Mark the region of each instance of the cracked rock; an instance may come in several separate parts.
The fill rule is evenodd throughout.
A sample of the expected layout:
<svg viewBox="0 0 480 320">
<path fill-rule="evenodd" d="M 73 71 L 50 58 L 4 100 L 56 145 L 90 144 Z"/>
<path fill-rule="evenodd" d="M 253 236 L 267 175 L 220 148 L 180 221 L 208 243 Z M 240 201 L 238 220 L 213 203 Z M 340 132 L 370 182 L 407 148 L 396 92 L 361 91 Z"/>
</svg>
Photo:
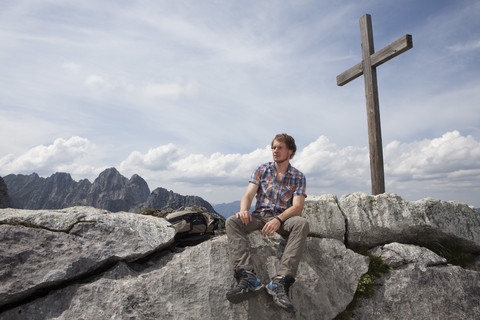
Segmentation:
<svg viewBox="0 0 480 320">
<path fill-rule="evenodd" d="M 343 242 L 345 239 L 345 234 L 346 230 L 345 219 L 339 207 L 337 197 L 331 194 L 327 194 L 319 196 L 307 196 L 302 214 L 308 221 L 310 225 L 310 236 L 336 239 Z"/>
<path fill-rule="evenodd" d="M 291 319 L 331 319 L 345 308 L 353 297 L 359 278 L 368 268 L 368 259 L 346 248 L 342 242 L 332 239 L 308 238 L 305 256 L 300 265 L 297 280 L 291 288 L 293 303 L 297 309 L 294 315 L 279 308 L 265 291 L 256 297 L 238 304 L 232 304 L 225 299 L 225 293 L 233 282 L 233 272 L 228 266 L 227 236 L 220 236 L 193 247 L 188 247 L 181 252 L 164 256 L 165 263 L 159 263 L 142 271 L 138 271 L 122 262 L 100 276 L 94 279 L 53 291 L 48 295 L 0 314 L 0 319 L 17 320 L 28 318 L 30 320 L 53 319 L 199 319 L 253 319 L 257 320 L 268 319 L 286 320 Z M 283 241 L 280 237 L 265 238 L 256 230 L 249 237 L 254 245 L 253 256 L 258 271 L 258 275 L 265 284 L 275 275 L 275 266 L 280 262 L 276 254 L 284 248 Z"/>
<path fill-rule="evenodd" d="M 373 255 L 381 257 L 385 263 L 394 268 L 398 268 L 405 265 L 412 264 L 417 267 L 422 271 L 426 271 L 427 266 L 443 265 L 447 265 L 447 260 L 431 251 L 431 250 L 413 245 L 402 244 L 398 243 L 392 243 L 375 248 L 369 251 Z"/>
<path fill-rule="evenodd" d="M 431 242 L 444 243 L 455 243 L 465 251 L 476 253 L 480 252 L 480 214 L 468 205 L 462 203 L 441 201 L 429 198 L 411 202 L 403 199 L 397 195 L 386 193 L 374 196 L 359 192 L 342 196 L 339 201 L 339 207 L 346 217 L 348 228 L 348 247 L 365 247 L 370 248 L 392 242 L 400 242 L 426 246 Z"/>
<path fill-rule="evenodd" d="M 88 207 L 76 207 L 63 210 L 39 211 L 0 209 L 0 320 L 93 319 L 281 319 L 314 320 L 333 319 L 344 311 L 354 319 L 477 319 L 480 311 L 480 215 L 466 205 L 430 199 L 408 202 L 393 194 L 373 196 L 357 193 L 337 199 L 335 195 L 309 196 L 303 214 L 309 222 L 311 232 L 295 283 L 291 288 L 292 300 L 297 313 L 291 314 L 278 308 L 266 292 L 234 306 L 226 300 L 225 293 L 234 282 L 232 269 L 229 265 L 225 234 L 192 247 L 169 251 L 174 231 L 163 219 L 124 212 L 114 213 Z M 285 240 L 280 236 L 265 238 L 257 230 L 249 235 L 254 266 L 259 278 L 266 284 L 274 275 L 279 259 L 285 247 Z M 359 280 L 369 267 L 368 258 L 350 250 L 358 247 L 381 257 L 394 268 L 373 281 L 373 297 L 357 300 L 355 310 L 346 309 L 354 297 Z M 445 263 L 445 257 L 451 263 L 462 261 L 464 268 Z"/>
<path fill-rule="evenodd" d="M 376 282 L 376 289 L 372 298 L 360 300 L 351 319 L 477 319 L 480 312 L 480 305 L 478 301 L 480 294 L 480 273 L 475 271 L 462 269 L 461 267 L 449 265 L 428 267 L 423 271 L 413 265 L 408 267 L 392 271 Z"/>
<path fill-rule="evenodd" d="M 12 209 L 2 209 L 0 216 L 0 233 L 2 237 L 0 249 L 0 310 L 3 305 L 16 303 L 46 288 L 60 286 L 65 283 L 82 277 L 120 260 L 131 261 L 147 255 L 172 243 L 174 235 L 174 231 L 165 220 L 126 212 L 108 213 L 104 210 L 88 207 L 74 207 L 66 209 L 47 211 L 39 211 Z"/>
</svg>

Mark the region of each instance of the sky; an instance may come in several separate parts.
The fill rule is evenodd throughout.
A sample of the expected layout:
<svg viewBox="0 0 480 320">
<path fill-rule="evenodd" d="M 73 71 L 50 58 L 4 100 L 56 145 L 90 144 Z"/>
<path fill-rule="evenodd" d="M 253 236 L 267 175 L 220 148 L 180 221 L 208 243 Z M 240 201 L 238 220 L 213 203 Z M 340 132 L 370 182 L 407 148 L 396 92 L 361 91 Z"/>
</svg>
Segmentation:
<svg viewBox="0 0 480 320">
<path fill-rule="evenodd" d="M 1 0 L 0 5 L 0 175 L 37 173 L 44 178 L 56 172 L 69 172 L 76 181 L 87 178 L 92 182 L 105 169 L 115 166 L 127 179 L 136 173 L 146 180 L 151 190 L 160 187 L 185 195 L 198 195 L 213 204 L 239 201 L 256 166 L 271 160 L 270 143 L 275 134 L 285 132 L 295 137 L 298 150 L 291 163 L 306 175 L 308 195 L 334 194 L 339 197 L 354 192 L 371 193 L 366 108 L 363 75 L 342 87 L 336 85 L 336 76 L 362 60 L 359 20 L 364 14 L 371 14 L 376 52 L 406 34 L 412 35 L 414 47 L 377 68 L 386 191 L 411 201 L 428 197 L 480 206 L 480 0 L 333 1 L 321 0 L 204 0 L 149 1 L 105 0 Z"/>
</svg>

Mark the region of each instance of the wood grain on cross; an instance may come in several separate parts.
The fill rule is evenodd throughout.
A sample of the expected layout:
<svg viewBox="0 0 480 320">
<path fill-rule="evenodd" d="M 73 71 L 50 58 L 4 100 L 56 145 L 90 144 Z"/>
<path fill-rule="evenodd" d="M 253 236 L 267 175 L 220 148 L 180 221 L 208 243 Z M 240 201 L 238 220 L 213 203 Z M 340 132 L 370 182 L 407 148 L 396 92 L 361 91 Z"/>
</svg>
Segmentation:
<svg viewBox="0 0 480 320">
<path fill-rule="evenodd" d="M 361 41 L 362 47 L 362 61 L 339 75 L 336 78 L 338 86 L 342 86 L 364 74 L 365 89 L 367 112 L 368 136 L 369 142 L 372 195 L 380 194 L 385 192 L 383 156 L 379 107 L 376 67 L 404 52 L 413 47 L 412 36 L 407 34 L 403 36 L 379 51 L 375 52 L 374 49 L 371 15 L 367 14 L 360 18 Z"/>
</svg>

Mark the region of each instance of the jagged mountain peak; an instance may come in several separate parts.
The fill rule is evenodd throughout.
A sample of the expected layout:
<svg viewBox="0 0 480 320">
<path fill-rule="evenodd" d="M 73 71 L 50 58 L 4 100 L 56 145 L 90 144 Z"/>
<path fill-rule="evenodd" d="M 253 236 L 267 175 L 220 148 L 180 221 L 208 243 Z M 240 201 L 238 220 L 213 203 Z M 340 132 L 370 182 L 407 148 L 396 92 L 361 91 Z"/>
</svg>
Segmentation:
<svg viewBox="0 0 480 320">
<path fill-rule="evenodd" d="M 69 173 L 58 172 L 45 179 L 34 173 L 30 175 L 20 175 L 10 174 L 4 178 L 12 204 L 13 208 L 30 209 L 58 209 L 75 206 L 90 206 L 111 211 L 125 211 L 138 212 L 147 208 L 154 208 L 163 209 L 168 208 L 177 209 L 184 206 L 195 205 L 204 207 L 211 212 L 215 212 L 212 206 L 202 198 L 195 196 L 184 196 L 162 188 L 158 188 L 151 193 L 147 183 L 141 176 L 135 174 L 129 179 L 123 176 L 116 168 L 112 167 L 102 171 L 92 184 L 86 178 L 78 182 L 74 181 Z"/>
<path fill-rule="evenodd" d="M 106 189 L 119 189 L 123 187 L 128 183 L 128 179 L 119 173 L 117 169 L 113 168 L 108 168 L 100 173 L 98 177 L 94 180 L 93 184 L 95 188 L 99 188 L 103 190 Z"/>
</svg>

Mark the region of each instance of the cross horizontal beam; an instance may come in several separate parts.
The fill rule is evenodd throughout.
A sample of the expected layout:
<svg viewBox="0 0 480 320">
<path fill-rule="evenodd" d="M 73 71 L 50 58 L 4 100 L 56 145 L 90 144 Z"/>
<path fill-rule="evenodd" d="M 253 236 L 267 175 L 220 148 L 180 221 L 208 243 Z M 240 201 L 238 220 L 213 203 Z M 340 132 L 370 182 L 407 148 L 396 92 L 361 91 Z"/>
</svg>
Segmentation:
<svg viewBox="0 0 480 320">
<path fill-rule="evenodd" d="M 371 55 L 371 67 L 377 67 L 393 58 L 410 49 L 413 47 L 413 43 L 412 36 L 407 34 L 401 37 L 384 48 L 376 52 Z M 342 86 L 357 78 L 363 74 L 363 61 L 356 64 L 356 65 L 345 71 L 336 77 L 337 85 Z"/>
</svg>

